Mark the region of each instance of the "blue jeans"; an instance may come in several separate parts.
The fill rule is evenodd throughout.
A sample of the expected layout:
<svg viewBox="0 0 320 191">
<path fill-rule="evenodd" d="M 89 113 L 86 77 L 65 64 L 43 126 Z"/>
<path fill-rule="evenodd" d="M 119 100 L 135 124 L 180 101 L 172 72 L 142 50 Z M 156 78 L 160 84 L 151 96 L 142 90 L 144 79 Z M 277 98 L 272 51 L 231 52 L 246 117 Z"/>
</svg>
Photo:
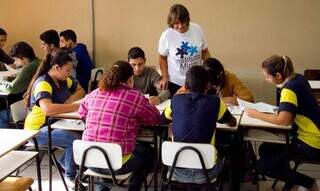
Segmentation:
<svg viewBox="0 0 320 191">
<path fill-rule="evenodd" d="M 51 131 L 51 136 L 52 146 L 56 146 L 64 148 L 64 152 L 63 156 L 59 159 L 61 165 L 64 167 L 65 171 L 65 177 L 72 178 L 70 179 L 75 178 L 76 174 L 76 166 L 73 157 L 73 141 L 78 138 L 77 137 L 69 131 L 58 129 L 53 129 L 55 130 Z M 48 144 L 48 127 L 46 126 L 41 128 L 40 132 L 37 136 L 37 140 L 39 145 L 43 145 L 47 146 Z"/>
<path fill-rule="evenodd" d="M 9 120 L 8 117 L 8 110 L 3 110 L 1 111 L 0 112 L 0 128 L 9 128 L 9 123 L 11 119 L 10 110 L 9 113 Z"/>
<path fill-rule="evenodd" d="M 204 174 L 202 169 L 194 169 L 180 168 L 176 167 L 173 172 L 172 179 L 173 180 L 180 182 L 187 183 L 192 183 L 203 184 L 207 182 L 207 180 L 205 174 Z M 221 161 L 218 159 L 216 164 L 213 168 L 209 169 L 208 170 L 208 176 L 210 181 L 217 177 L 218 175 L 221 171 L 223 167 L 222 165 L 223 165 Z M 170 169 L 169 168 L 168 175 L 169 176 Z"/>
<path fill-rule="evenodd" d="M 151 171 L 154 163 L 154 150 L 151 146 L 144 144 L 138 143 L 129 160 L 118 170 L 114 173 L 117 175 L 125 174 L 133 171 L 133 173 L 129 181 L 129 186 L 128 191 L 140 191 L 142 185 L 144 181 L 145 176 Z M 103 174 L 109 174 L 109 170 L 105 169 L 102 169 L 92 168 L 93 171 Z M 107 191 L 111 189 L 107 187 L 102 185 L 97 185 L 96 187 L 96 191 Z"/>
</svg>

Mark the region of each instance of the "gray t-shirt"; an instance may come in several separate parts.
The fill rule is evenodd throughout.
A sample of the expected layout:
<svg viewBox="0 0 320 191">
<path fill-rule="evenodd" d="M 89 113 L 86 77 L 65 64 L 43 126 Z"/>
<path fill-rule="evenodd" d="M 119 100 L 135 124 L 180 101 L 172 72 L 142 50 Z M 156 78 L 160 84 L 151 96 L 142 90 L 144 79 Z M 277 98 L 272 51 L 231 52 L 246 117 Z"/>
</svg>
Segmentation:
<svg viewBox="0 0 320 191">
<path fill-rule="evenodd" d="M 138 76 L 134 76 L 134 88 L 139 90 L 144 94 L 148 94 L 151 96 L 156 96 L 158 95 L 161 101 L 162 102 L 169 98 L 170 96 L 170 92 L 167 90 L 160 90 L 159 87 L 158 83 L 161 79 L 162 78 L 160 74 L 154 69 L 150 67 L 145 67 L 145 69 L 143 73 Z"/>
</svg>

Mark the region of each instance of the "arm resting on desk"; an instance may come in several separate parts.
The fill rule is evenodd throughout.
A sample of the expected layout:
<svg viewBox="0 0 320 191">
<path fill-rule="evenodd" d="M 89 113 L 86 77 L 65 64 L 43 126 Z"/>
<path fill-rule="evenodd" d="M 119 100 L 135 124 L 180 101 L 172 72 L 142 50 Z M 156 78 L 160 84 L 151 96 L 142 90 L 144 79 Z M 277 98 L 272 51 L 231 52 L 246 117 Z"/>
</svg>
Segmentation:
<svg viewBox="0 0 320 191">
<path fill-rule="evenodd" d="M 51 99 L 46 98 L 39 100 L 39 104 L 42 111 L 44 112 L 46 116 L 54 115 L 56 114 L 70 112 L 78 110 L 79 106 L 79 104 L 60 104 L 52 103 Z"/>
<path fill-rule="evenodd" d="M 292 124 L 294 119 L 294 115 L 290 112 L 286 111 L 282 111 L 277 114 L 263 113 L 258 111 L 254 109 L 246 109 L 245 111 L 248 115 L 250 117 L 256 118 L 270 123 L 278 125 L 282 125 L 287 126 Z"/>
<path fill-rule="evenodd" d="M 76 89 L 75 92 L 64 102 L 67 104 L 73 103 L 73 102 L 82 98 L 85 96 L 85 92 L 82 87 L 78 84 Z"/>
</svg>

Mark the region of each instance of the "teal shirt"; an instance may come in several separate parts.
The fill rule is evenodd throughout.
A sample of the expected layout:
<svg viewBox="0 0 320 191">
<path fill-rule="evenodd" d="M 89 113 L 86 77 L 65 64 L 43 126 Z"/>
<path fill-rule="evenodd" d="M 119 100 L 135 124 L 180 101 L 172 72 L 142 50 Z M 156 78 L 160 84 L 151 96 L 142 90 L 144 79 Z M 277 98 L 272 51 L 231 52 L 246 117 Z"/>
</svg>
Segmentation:
<svg viewBox="0 0 320 191">
<path fill-rule="evenodd" d="M 36 59 L 32 61 L 28 64 L 22 68 L 22 70 L 18 73 L 16 77 L 11 83 L 11 85 L 1 85 L 0 88 L 0 92 L 6 92 L 10 94 L 16 94 L 23 93 L 27 88 L 38 68 L 40 62 L 39 59 L 36 58 Z"/>
</svg>

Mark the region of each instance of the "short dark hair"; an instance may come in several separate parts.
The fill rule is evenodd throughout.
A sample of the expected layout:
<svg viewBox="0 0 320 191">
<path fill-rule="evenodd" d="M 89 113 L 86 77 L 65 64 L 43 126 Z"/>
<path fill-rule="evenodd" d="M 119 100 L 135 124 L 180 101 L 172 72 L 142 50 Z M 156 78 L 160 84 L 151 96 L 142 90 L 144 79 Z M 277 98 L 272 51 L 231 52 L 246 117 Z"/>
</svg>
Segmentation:
<svg viewBox="0 0 320 191">
<path fill-rule="evenodd" d="M 0 35 L 7 35 L 6 31 L 2 28 L 0 28 Z"/>
<path fill-rule="evenodd" d="M 64 37 L 65 40 L 71 40 L 76 43 L 77 42 L 77 38 L 76 34 L 73 30 L 69 29 L 66 30 L 61 32 L 60 33 L 60 37 Z"/>
<path fill-rule="evenodd" d="M 135 47 L 131 48 L 128 52 L 128 62 L 130 59 L 134 59 L 141 58 L 145 60 L 145 54 L 143 50 L 139 47 Z"/>
<path fill-rule="evenodd" d="M 167 23 L 170 28 L 173 28 L 173 25 L 176 20 L 177 20 L 183 23 L 187 23 L 187 25 L 189 25 L 190 19 L 190 15 L 186 7 L 181 4 L 174 4 L 170 9 L 167 19 Z"/>
<path fill-rule="evenodd" d="M 52 44 L 56 47 L 59 48 L 59 43 L 60 41 L 58 33 L 56 30 L 48 30 L 40 34 L 40 40 L 41 40 L 50 45 L 51 44 Z"/>
<path fill-rule="evenodd" d="M 209 58 L 205 60 L 203 64 L 204 68 L 208 71 L 209 76 L 209 80 L 211 84 L 217 86 L 221 88 L 224 85 L 225 81 L 225 73 L 224 68 L 220 61 L 218 59 L 214 58 Z"/>
<path fill-rule="evenodd" d="M 35 54 L 33 48 L 27 43 L 22 41 L 20 42 L 15 43 L 11 49 L 9 56 L 14 57 L 22 59 L 24 56 L 24 58 L 28 58 L 31 61 L 35 59 Z"/>
<path fill-rule="evenodd" d="M 187 73 L 186 74 L 186 80 L 185 84 L 186 88 L 190 90 L 191 92 L 204 93 L 206 89 L 209 82 L 208 73 L 206 69 L 202 66 L 198 65 L 195 65 L 188 69 Z"/>
</svg>

